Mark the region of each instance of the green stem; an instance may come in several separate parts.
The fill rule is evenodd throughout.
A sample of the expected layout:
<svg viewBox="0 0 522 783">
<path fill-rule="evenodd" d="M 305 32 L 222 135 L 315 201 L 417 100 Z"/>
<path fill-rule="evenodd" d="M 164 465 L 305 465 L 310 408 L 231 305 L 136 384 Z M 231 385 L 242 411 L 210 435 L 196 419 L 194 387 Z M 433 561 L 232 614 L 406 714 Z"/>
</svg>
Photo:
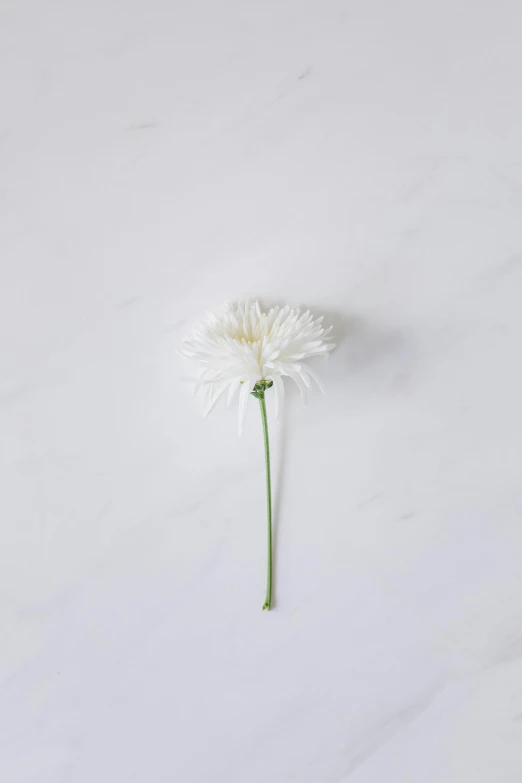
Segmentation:
<svg viewBox="0 0 522 783">
<path fill-rule="evenodd" d="M 259 393 L 258 400 L 259 398 L 263 429 L 265 458 L 266 474 L 267 521 L 267 542 L 268 546 L 267 553 L 267 588 L 265 602 L 263 606 L 263 610 L 270 610 L 272 603 L 272 512 L 271 489 L 270 452 L 267 417 L 264 390 Z"/>
</svg>

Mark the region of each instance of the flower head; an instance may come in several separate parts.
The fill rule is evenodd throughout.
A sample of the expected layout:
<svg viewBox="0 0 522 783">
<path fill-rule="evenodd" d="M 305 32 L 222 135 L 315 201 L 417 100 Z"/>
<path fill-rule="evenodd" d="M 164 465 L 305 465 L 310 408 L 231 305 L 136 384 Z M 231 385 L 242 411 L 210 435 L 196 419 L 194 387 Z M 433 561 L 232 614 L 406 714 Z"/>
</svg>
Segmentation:
<svg viewBox="0 0 522 783">
<path fill-rule="evenodd" d="M 272 381 L 275 393 L 276 418 L 280 414 L 284 395 L 283 376 L 287 376 L 298 384 L 304 403 L 312 380 L 324 391 L 319 376 L 303 361 L 321 354 L 326 354 L 335 347 L 329 335 L 332 327 L 325 329 L 322 325 L 323 317 L 315 318 L 308 310 L 302 314 L 299 308 L 275 307 L 266 312 L 262 311 L 258 301 L 245 301 L 232 305 L 227 303 L 219 312 L 208 314 L 207 318 L 183 343 L 182 354 L 193 359 L 200 371 L 195 390 L 204 389 L 204 415 L 208 414 L 222 394 L 227 390 L 229 406 L 239 390 L 239 435 L 242 431 L 249 396 L 258 381 Z"/>
</svg>

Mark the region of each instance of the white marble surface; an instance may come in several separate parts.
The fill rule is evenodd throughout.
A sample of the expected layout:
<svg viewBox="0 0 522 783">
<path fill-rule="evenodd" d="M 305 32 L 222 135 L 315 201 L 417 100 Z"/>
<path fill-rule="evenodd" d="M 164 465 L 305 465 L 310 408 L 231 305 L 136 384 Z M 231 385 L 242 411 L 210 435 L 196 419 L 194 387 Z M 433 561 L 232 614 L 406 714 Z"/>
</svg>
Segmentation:
<svg viewBox="0 0 522 783">
<path fill-rule="evenodd" d="M 0 407 L 2 491 L 0 495 L 1 732 L 0 779 L 8 783 L 521 783 L 522 777 L 521 359 L 522 303 L 522 101 L 520 87 L 522 10 L 518 2 L 265 1 L 97 0 L 6 0 L 1 7 L 1 296 Z M 258 412 L 251 405 L 244 438 L 236 438 L 236 412 L 219 407 L 204 423 L 182 382 L 176 348 L 183 333 L 206 308 L 246 295 L 313 307 L 334 322 L 340 346 L 322 370 L 330 393 L 313 396 L 308 409 L 290 392 L 283 426 L 272 430 L 278 483 L 276 611 L 263 613 L 265 534 L 262 442 Z"/>
</svg>

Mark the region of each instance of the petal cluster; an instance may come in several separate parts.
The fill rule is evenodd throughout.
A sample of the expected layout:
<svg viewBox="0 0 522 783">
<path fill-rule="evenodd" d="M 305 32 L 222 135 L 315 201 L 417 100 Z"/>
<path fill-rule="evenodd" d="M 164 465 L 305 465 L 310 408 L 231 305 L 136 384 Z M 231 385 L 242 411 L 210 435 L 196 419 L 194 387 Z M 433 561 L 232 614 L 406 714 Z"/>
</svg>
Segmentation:
<svg viewBox="0 0 522 783">
<path fill-rule="evenodd" d="M 323 317 L 315 318 L 308 310 L 302 314 L 299 308 L 275 307 L 263 312 L 258 301 L 244 301 L 233 304 L 226 304 L 220 311 L 208 314 L 206 319 L 183 342 L 181 353 L 194 360 L 198 369 L 195 391 L 204 390 L 204 415 L 208 414 L 222 394 L 226 391 L 229 406 L 239 391 L 239 434 L 242 430 L 249 396 L 258 380 L 272 380 L 275 393 L 276 418 L 280 415 L 284 394 L 283 376 L 289 377 L 299 386 L 304 402 L 312 380 L 324 391 L 317 373 L 305 362 L 309 358 L 327 353 L 335 347 L 330 336 L 331 328 L 325 329 L 322 324 Z"/>
</svg>

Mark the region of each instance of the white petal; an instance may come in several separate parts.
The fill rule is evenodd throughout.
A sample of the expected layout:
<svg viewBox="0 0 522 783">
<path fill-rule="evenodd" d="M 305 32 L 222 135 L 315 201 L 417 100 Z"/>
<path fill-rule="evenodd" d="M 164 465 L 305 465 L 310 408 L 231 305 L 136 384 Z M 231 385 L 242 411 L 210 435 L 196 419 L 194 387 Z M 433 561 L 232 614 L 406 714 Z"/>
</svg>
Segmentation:
<svg viewBox="0 0 522 783">
<path fill-rule="evenodd" d="M 207 416 L 205 412 L 209 406 L 211 402 L 213 394 L 213 386 L 214 385 L 210 384 L 204 388 L 203 399 L 204 404 L 202 413 L 203 417 Z"/>
<path fill-rule="evenodd" d="M 210 398 L 207 402 L 207 404 L 203 413 L 203 417 L 206 418 L 211 411 L 222 394 L 227 388 L 230 382 L 226 382 L 217 389 Z"/>
<path fill-rule="evenodd" d="M 298 372 L 293 371 L 288 373 L 289 377 L 293 379 L 298 386 L 301 392 L 301 396 L 302 402 L 306 405 L 308 401 L 307 388 L 306 384 L 304 382 Z"/>
<path fill-rule="evenodd" d="M 319 375 L 308 365 L 303 365 L 302 369 L 311 376 L 323 394 L 327 393 L 326 392 L 325 388 L 321 379 Z"/>
<path fill-rule="evenodd" d="M 240 379 L 233 379 L 230 384 L 227 399 L 227 407 L 231 407 L 230 406 L 240 386 Z"/>
<path fill-rule="evenodd" d="M 280 422 L 284 399 L 284 384 L 282 379 L 279 374 L 274 374 L 270 376 L 273 382 L 274 388 L 275 416 L 277 422 Z"/>
<path fill-rule="evenodd" d="M 296 371 L 300 376 L 305 384 L 309 390 L 312 386 L 312 385 L 305 371 L 306 368 L 302 365 L 296 365 Z"/>
<path fill-rule="evenodd" d="M 249 397 L 250 393 L 253 389 L 255 382 L 250 378 L 244 381 L 241 388 L 239 399 L 238 426 L 238 435 L 241 436 L 243 431 Z"/>
</svg>

